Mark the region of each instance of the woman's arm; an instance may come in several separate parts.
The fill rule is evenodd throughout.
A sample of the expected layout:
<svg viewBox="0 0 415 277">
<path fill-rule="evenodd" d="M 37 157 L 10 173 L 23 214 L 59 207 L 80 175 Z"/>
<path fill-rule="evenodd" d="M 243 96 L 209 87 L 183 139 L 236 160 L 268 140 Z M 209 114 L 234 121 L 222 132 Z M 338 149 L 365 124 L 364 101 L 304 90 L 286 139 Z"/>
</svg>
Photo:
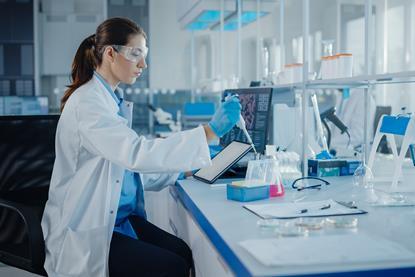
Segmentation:
<svg viewBox="0 0 415 277">
<path fill-rule="evenodd" d="M 207 125 L 203 125 L 203 129 L 204 128 L 207 141 L 211 141 L 218 138 L 209 125 L 205 124 Z"/>
</svg>

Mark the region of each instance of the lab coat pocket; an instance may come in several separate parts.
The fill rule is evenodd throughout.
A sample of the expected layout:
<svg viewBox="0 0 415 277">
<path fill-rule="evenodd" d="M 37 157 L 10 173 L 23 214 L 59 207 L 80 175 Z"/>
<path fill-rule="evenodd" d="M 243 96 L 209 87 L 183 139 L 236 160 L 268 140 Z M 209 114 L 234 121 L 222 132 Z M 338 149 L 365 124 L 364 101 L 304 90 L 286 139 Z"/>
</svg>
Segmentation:
<svg viewBox="0 0 415 277">
<path fill-rule="evenodd" d="M 106 253 L 108 225 L 103 227 L 93 228 L 79 231 L 75 231 L 68 227 L 60 251 L 56 265 L 56 272 L 67 275 L 82 276 L 105 276 L 106 261 L 105 257 Z"/>
</svg>

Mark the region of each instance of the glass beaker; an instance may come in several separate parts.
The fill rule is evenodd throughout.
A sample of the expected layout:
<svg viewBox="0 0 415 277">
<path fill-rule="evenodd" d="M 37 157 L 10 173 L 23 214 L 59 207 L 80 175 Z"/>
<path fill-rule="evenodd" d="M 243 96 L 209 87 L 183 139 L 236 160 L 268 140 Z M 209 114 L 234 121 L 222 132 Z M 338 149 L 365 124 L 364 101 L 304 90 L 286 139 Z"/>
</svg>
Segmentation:
<svg viewBox="0 0 415 277">
<path fill-rule="evenodd" d="M 322 56 L 325 57 L 329 56 L 333 56 L 333 50 L 334 40 L 332 39 L 326 39 L 328 40 L 323 40 L 321 41 L 323 50 Z"/>
</svg>

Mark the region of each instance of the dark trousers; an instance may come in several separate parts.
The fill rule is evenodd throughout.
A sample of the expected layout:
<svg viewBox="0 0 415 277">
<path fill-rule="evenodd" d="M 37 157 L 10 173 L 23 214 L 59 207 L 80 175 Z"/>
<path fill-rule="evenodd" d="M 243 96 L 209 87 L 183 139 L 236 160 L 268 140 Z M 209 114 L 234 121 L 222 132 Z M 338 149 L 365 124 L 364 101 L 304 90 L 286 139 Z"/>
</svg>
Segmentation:
<svg viewBox="0 0 415 277">
<path fill-rule="evenodd" d="M 117 277 L 154 276 L 173 276 L 188 277 L 191 271 L 194 272 L 193 265 L 192 253 L 190 249 L 184 241 L 166 232 L 138 216 L 130 216 L 129 219 L 139 239 L 137 240 L 121 234 L 117 232 L 113 233 L 110 249 L 109 258 L 109 272 L 110 277 Z"/>
</svg>

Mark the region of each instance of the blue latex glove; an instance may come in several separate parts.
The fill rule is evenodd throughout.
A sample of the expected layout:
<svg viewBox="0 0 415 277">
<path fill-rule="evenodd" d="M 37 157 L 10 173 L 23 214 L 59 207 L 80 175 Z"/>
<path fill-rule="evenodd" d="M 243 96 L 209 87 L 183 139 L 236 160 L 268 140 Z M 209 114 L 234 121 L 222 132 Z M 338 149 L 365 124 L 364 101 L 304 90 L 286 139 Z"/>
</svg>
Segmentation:
<svg viewBox="0 0 415 277">
<path fill-rule="evenodd" d="M 214 133 L 219 137 L 221 137 L 231 130 L 239 120 L 241 109 L 241 105 L 237 96 L 232 96 L 221 105 L 218 109 L 213 116 L 211 121 L 208 124 Z"/>
</svg>

